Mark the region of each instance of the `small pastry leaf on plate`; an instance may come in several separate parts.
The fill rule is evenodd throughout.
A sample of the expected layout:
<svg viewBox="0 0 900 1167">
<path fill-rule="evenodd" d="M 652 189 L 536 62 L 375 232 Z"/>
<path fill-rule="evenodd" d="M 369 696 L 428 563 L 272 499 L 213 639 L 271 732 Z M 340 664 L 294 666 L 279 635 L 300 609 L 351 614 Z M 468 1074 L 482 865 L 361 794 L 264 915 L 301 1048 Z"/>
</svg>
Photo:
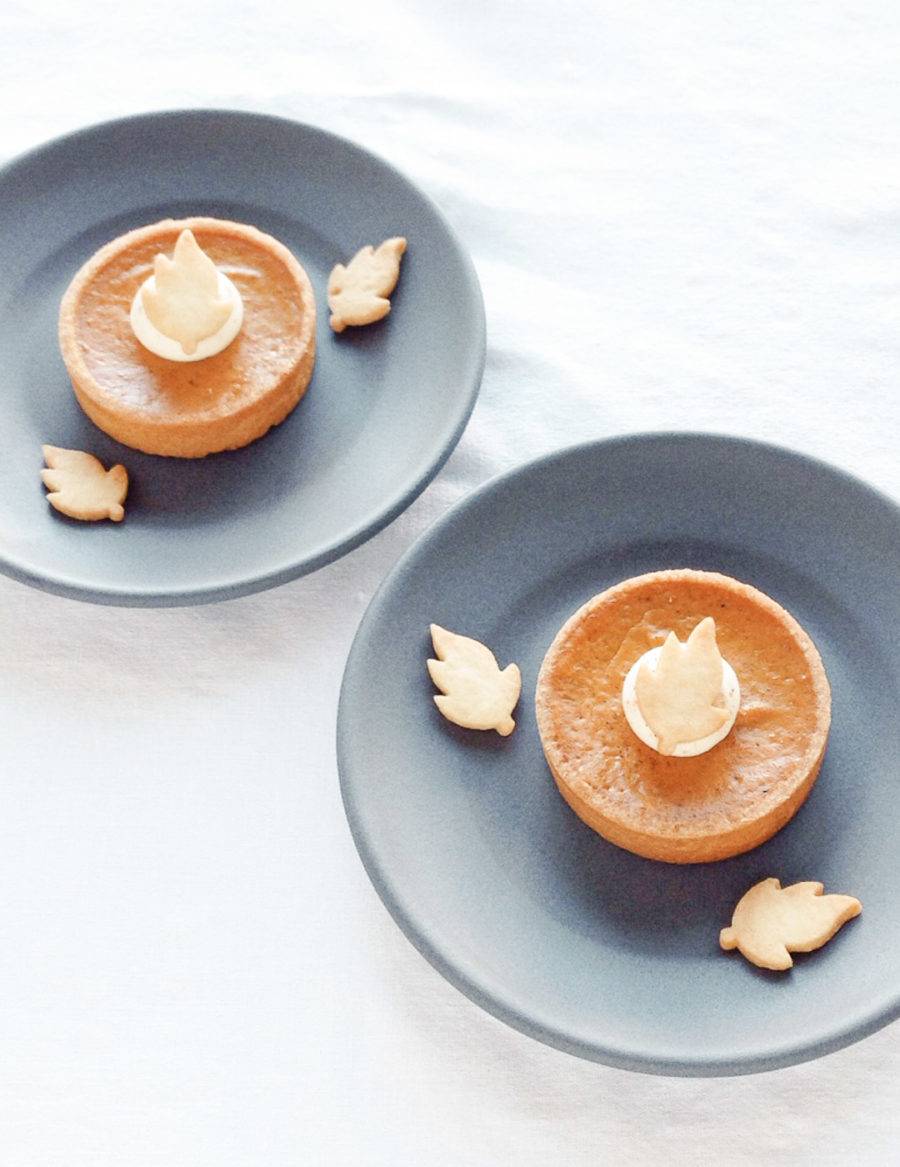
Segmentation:
<svg viewBox="0 0 900 1167">
<path fill-rule="evenodd" d="M 521 693 L 521 674 L 517 665 L 509 664 L 501 671 L 493 653 L 481 642 L 449 631 L 433 623 L 430 628 L 433 643 L 438 659 L 428 659 L 427 666 L 432 680 L 442 693 L 433 697 L 442 714 L 450 721 L 464 728 L 496 730 L 501 736 L 508 736 L 516 725 L 511 715 Z"/>
<path fill-rule="evenodd" d="M 794 965 L 790 952 L 810 952 L 822 946 L 849 920 L 861 912 L 861 902 L 850 895 L 834 894 L 823 895 L 823 883 L 811 881 L 798 882 L 783 889 L 778 878 L 766 878 L 749 889 L 739 901 L 734 911 L 731 925 L 720 931 L 720 944 L 723 949 L 729 950 L 737 948 L 749 961 L 761 967 L 774 970 L 786 970 Z"/>
<path fill-rule="evenodd" d="M 128 490 L 128 473 L 120 463 L 107 470 L 97 458 L 86 452 L 44 445 L 42 451 L 47 468 L 41 471 L 42 479 L 49 492 L 46 498 L 54 508 L 72 518 L 88 521 L 94 521 L 108 518 L 118 523 L 124 516 L 123 504 Z"/>
</svg>

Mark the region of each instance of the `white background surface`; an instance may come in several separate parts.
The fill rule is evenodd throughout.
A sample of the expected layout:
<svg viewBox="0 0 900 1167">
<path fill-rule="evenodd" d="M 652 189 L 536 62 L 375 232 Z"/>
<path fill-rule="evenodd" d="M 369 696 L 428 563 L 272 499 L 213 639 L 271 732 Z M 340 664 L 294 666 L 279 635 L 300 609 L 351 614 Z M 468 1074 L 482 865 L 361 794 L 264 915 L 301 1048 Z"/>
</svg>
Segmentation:
<svg viewBox="0 0 900 1167">
<path fill-rule="evenodd" d="M 900 12 L 893 3 L 618 3 L 589 0 L 305 4 L 54 2 L 6 0 L 0 8 L 0 160 L 86 124 L 147 110 L 219 106 L 286 115 L 353 138 L 398 166 L 442 208 L 473 257 L 487 302 L 488 356 L 480 401 L 455 453 L 426 493 L 388 529 L 331 567 L 269 593 L 201 608 L 152 611 L 106 609 L 52 597 L 0 577 L 0 1162 L 11 1167 L 326 1167 L 650 1164 L 886 1164 L 900 1125 L 900 1028 L 895 1025 L 822 1060 L 768 1074 L 719 1080 L 660 1079 L 583 1062 L 535 1043 L 482 1013 L 428 967 L 391 921 L 363 874 L 342 814 L 334 752 L 334 718 L 344 659 L 371 594 L 401 553 L 459 496 L 520 461 L 580 440 L 638 430 L 701 429 L 768 439 L 832 461 L 900 500 Z"/>
</svg>

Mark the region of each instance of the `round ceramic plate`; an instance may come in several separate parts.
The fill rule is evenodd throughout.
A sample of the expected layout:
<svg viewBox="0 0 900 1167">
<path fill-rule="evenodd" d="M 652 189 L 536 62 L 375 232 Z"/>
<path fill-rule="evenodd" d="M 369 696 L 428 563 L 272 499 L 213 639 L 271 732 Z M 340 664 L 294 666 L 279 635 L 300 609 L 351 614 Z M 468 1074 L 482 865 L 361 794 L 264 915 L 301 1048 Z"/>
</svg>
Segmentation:
<svg viewBox="0 0 900 1167">
<path fill-rule="evenodd" d="M 720 1075 L 772 1069 L 827 1053 L 888 1023 L 900 1010 L 900 902 L 896 895 L 897 759 L 900 755 L 900 510 L 859 482 L 822 464 L 777 448 L 715 435 L 643 435 L 570 449 L 503 476 L 460 503 L 423 536 L 386 579 L 361 623 L 346 668 L 337 723 L 340 773 L 348 820 L 367 872 L 391 913 L 415 945 L 450 981 L 489 1012 L 552 1046 L 615 1066 L 663 1074 Z M 722 571 L 763 589 L 799 618 L 822 652 L 833 690 L 833 729 L 820 777 L 800 814 L 771 841 L 744 856 L 714 864 L 675 866 L 638 858 L 607 843 L 578 820 L 557 792 L 541 751 L 533 709 L 534 686 L 543 655 L 563 621 L 591 595 L 628 576 L 675 565 Z M 737 901 L 752 884 L 767 876 L 824 882 L 825 890 L 856 895 L 864 910 L 818 952 L 797 957 L 790 973 L 765 973 L 717 943 Z M 457 729 L 438 714 L 426 666 L 431 622 L 488 644 L 502 666 L 519 663 L 523 686 L 512 736 Z"/>
<path fill-rule="evenodd" d="M 0 570 L 39 587 L 96 602 L 157 605 L 203 602 L 268 588 L 321 566 L 363 542 L 403 510 L 431 479 L 456 444 L 474 404 L 484 363 L 485 329 L 481 294 L 471 262 L 437 208 L 392 167 L 347 140 L 286 120 L 251 113 L 192 111 L 139 116 L 101 125 L 54 141 L 0 169 L 0 387 Z M 134 226 L 188 214 L 208 214 L 252 223 L 283 241 L 308 269 L 319 305 L 317 359 L 311 385 L 297 409 L 268 435 L 242 450 L 190 461 L 139 454 L 107 437 L 81 414 L 56 344 L 60 296 L 77 269 L 100 245 Z M 76 524 L 48 506 L 40 476 L 43 444 L 89 450 L 105 463 L 124 462 L 132 482 L 123 523 Z M 326 283 L 332 266 L 394 234 L 409 239 L 390 315 L 374 325 L 335 334 L 328 326 Z"/>
</svg>

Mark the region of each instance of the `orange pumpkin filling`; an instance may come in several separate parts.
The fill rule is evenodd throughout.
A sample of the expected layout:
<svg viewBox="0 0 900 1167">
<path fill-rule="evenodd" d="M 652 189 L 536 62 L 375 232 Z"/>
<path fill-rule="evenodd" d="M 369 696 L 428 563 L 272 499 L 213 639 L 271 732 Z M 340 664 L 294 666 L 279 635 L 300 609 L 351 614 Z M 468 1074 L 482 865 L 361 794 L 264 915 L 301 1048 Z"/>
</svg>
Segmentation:
<svg viewBox="0 0 900 1167">
<path fill-rule="evenodd" d="M 721 574 L 686 569 L 656 572 L 624 581 L 591 599 L 565 623 L 545 655 L 536 690 L 537 721 L 544 752 L 560 792 L 580 818 L 611 842 L 646 857 L 673 862 L 698 862 L 722 859 L 757 846 L 779 830 L 798 811 L 818 775 L 830 728 L 830 690 L 818 650 L 796 620 L 772 599 L 756 589 Z M 622 682 L 634 662 L 673 631 L 683 641 L 706 615 L 714 618 L 719 649 L 740 680 L 741 703 L 734 725 L 724 740 L 696 757 L 665 756 L 642 742 L 629 726 L 622 709 Z"/>
<path fill-rule="evenodd" d="M 152 453 L 192 458 L 247 444 L 285 418 L 304 394 L 312 373 L 315 355 L 316 308 L 313 291 L 305 270 L 286 247 L 253 227 L 224 220 L 199 217 L 165 221 L 127 233 L 99 250 L 78 272 L 63 297 L 60 313 L 60 346 L 80 406 L 99 427 L 124 444 Z M 156 254 L 172 252 L 179 233 L 190 228 L 201 248 L 238 288 L 244 305 L 243 325 L 236 338 L 224 350 L 201 361 L 185 363 L 165 359 L 150 352 L 134 337 L 129 318 L 133 298 L 152 271 Z"/>
</svg>

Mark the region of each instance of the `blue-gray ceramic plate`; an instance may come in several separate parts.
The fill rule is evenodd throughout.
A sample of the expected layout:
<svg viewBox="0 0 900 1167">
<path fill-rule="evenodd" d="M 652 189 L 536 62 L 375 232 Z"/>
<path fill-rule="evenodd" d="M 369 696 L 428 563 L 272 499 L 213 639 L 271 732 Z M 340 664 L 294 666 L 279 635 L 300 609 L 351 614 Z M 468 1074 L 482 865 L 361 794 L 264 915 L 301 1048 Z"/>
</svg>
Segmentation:
<svg viewBox="0 0 900 1167">
<path fill-rule="evenodd" d="M 472 263 L 438 209 L 393 167 L 345 139 L 288 120 L 250 113 L 200 110 L 143 115 L 104 124 L 63 137 L 8 164 L 0 173 L 0 563 L 5 573 L 48 590 L 96 602 L 153 605 L 205 602 L 260 590 L 313 570 L 360 544 L 404 509 L 433 477 L 457 441 L 474 404 L 483 369 L 485 332 L 482 298 Z M 95 249 L 125 230 L 166 217 L 198 213 L 250 222 L 275 236 L 292 249 L 311 275 L 318 306 L 317 362 L 307 394 L 285 422 L 244 450 L 188 461 L 141 455 L 107 437 L 80 412 L 56 343 L 59 299 L 75 271 Z M 77 524 L 49 508 L 40 477 L 42 443 L 88 450 L 106 462 L 123 461 L 132 482 L 123 523 Z M 325 290 L 329 271 L 361 247 L 401 233 L 409 240 L 389 317 L 374 325 L 336 335 L 328 326 Z"/>
<path fill-rule="evenodd" d="M 568 449 L 501 477 L 464 500 L 426 532 L 384 581 L 361 624 L 346 666 L 337 724 L 340 776 L 349 823 L 365 867 L 392 915 L 414 944 L 452 983 L 491 1013 L 551 1046 L 622 1068 L 672 1075 L 725 1075 L 772 1069 L 828 1053 L 888 1023 L 900 1010 L 900 903 L 896 896 L 900 732 L 900 510 L 854 478 L 795 453 L 728 437 L 683 434 L 634 436 Z M 542 754 L 533 711 L 534 686 L 544 653 L 564 620 L 593 593 L 637 573 L 677 565 L 722 571 L 763 589 L 799 618 L 821 651 L 833 690 L 833 729 L 820 777 L 803 809 L 776 837 L 749 854 L 715 864 L 678 866 L 644 860 L 608 844 L 578 820 L 559 796 Z M 755 882 L 770 875 L 786 884 L 809 879 L 860 898 L 864 910 L 819 952 L 797 957 L 790 973 L 765 973 L 717 943 L 739 897 Z M 431 621 L 490 645 L 501 667 L 516 661 L 524 674 L 516 728 L 510 737 L 457 729 L 439 716 L 426 668 Z"/>
</svg>

